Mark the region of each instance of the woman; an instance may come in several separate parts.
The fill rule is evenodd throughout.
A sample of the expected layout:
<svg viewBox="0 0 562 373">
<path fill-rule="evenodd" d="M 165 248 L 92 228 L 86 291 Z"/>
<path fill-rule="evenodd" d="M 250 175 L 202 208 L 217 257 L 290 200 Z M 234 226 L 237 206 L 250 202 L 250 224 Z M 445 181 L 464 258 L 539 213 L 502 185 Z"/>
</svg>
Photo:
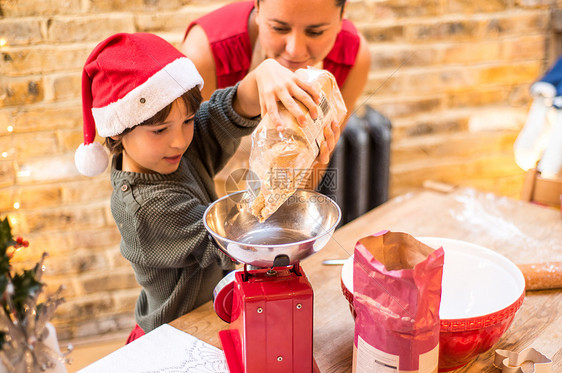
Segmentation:
<svg viewBox="0 0 562 373">
<path fill-rule="evenodd" d="M 299 68 L 314 66 L 326 69 L 332 72 L 335 76 L 350 115 L 366 84 L 370 62 L 370 57 L 367 43 L 349 20 L 342 19 L 346 5 L 345 0 L 311 0 L 303 1 L 281 0 L 257 0 L 230 4 L 192 22 L 187 29 L 181 50 L 192 60 L 201 74 L 205 83 L 202 93 L 206 101 L 216 89 L 235 84 L 266 58 L 274 58 L 282 65 L 294 71 Z"/>
<path fill-rule="evenodd" d="M 272 58 L 291 70 L 313 66 L 326 69 L 333 73 L 336 78 L 348 111 L 347 116 L 351 115 L 356 103 L 366 84 L 370 63 L 370 56 L 366 40 L 357 31 L 351 22 L 343 18 L 346 5 L 345 0 L 310 0 L 304 1 L 282 0 L 257 0 L 233 3 L 218 9 L 192 22 L 187 29 L 181 49 L 194 63 L 204 79 L 203 99 L 207 100 L 216 89 L 233 85 L 267 58 Z M 278 77 L 271 77 L 269 90 L 274 91 L 280 86 L 286 87 L 290 82 L 283 81 Z M 249 154 L 250 146 L 243 142 L 237 155 L 234 160 L 247 159 L 248 155 L 240 155 L 240 152 Z M 237 166 L 231 162 L 221 174 L 225 176 Z M 237 167 L 247 166 L 244 162 Z"/>
</svg>

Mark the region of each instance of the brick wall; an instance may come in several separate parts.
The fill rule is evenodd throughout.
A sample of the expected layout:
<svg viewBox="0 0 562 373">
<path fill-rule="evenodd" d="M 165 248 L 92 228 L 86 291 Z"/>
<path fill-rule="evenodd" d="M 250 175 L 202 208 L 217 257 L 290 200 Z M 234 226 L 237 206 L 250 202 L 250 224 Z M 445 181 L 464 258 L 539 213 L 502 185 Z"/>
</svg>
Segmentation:
<svg viewBox="0 0 562 373">
<path fill-rule="evenodd" d="M 9 215 L 15 231 L 25 236 L 32 245 L 16 257 L 17 264 L 28 266 L 36 261 L 44 249 L 48 252 L 46 281 L 51 291 L 63 283 L 66 287 L 66 302 L 60 307 L 54 320 L 61 340 L 129 330 L 133 325 L 133 309 L 138 289 L 128 263 L 118 254 L 119 234 L 114 225 L 109 208 L 110 183 L 108 173 L 94 178 L 79 177 L 73 163 L 74 150 L 82 140 L 81 123 L 80 77 L 83 62 L 96 44 L 114 32 L 153 31 L 178 46 L 189 21 L 220 5 L 220 1 L 158 0 L 0 0 L 0 216 Z M 550 23 L 550 11 L 561 2 L 542 0 L 475 0 L 470 2 L 457 0 L 350 0 L 347 14 L 370 41 L 372 68 L 363 100 L 390 118 L 393 124 L 391 195 L 398 195 L 418 187 L 426 179 L 471 186 L 517 198 L 522 182 L 522 174 L 513 161 L 512 144 L 525 119 L 529 103 L 528 87 L 553 62 Z"/>
</svg>

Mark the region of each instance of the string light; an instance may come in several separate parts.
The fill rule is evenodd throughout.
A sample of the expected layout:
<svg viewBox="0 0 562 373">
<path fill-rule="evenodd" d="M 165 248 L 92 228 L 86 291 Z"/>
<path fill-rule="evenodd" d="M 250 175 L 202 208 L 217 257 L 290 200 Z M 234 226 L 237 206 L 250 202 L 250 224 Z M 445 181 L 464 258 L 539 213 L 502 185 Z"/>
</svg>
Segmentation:
<svg viewBox="0 0 562 373">
<path fill-rule="evenodd" d="M 18 177 L 19 177 L 23 178 L 28 177 L 31 175 L 31 171 L 30 171 L 29 167 L 25 166 L 21 166 L 17 173 Z"/>
<path fill-rule="evenodd" d="M 7 158 L 9 154 L 8 151 L 3 151 L 1 154 L 2 158 Z M 13 132 L 14 129 L 12 125 L 8 125 L 10 126 L 7 126 L 7 130 L 9 133 Z M 0 48 L 5 45 L 5 39 L 1 39 L 0 37 Z"/>
</svg>

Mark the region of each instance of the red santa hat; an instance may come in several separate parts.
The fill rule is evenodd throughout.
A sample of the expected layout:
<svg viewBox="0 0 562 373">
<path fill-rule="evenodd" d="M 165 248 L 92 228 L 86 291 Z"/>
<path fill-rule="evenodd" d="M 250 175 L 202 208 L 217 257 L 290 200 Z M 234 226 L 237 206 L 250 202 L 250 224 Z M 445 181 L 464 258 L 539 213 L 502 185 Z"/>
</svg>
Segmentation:
<svg viewBox="0 0 562 373">
<path fill-rule="evenodd" d="M 86 61 L 82 76 L 82 100 L 84 143 L 79 146 L 75 154 L 75 164 L 80 173 L 87 176 L 94 176 L 103 172 L 108 165 L 108 156 L 102 145 L 94 141 L 96 134 L 96 127 L 100 136 L 107 137 L 119 135 L 125 130 L 133 127 L 152 117 L 183 94 L 196 86 L 202 88 L 203 80 L 192 62 L 169 43 L 156 35 L 145 33 L 126 34 L 120 33 L 110 37 L 96 46 Z"/>
</svg>

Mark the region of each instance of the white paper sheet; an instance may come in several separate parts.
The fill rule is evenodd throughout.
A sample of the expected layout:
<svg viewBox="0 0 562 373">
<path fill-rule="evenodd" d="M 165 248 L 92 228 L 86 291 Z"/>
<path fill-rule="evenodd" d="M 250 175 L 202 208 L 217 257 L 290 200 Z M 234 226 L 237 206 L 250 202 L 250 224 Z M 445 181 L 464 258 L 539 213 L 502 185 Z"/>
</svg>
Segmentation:
<svg viewBox="0 0 562 373">
<path fill-rule="evenodd" d="M 223 351 L 171 326 L 165 324 L 138 339 L 79 371 L 81 373 L 126 373 L 130 372 L 141 373 L 154 373 L 158 372 L 171 373 L 229 373 Z"/>
</svg>

